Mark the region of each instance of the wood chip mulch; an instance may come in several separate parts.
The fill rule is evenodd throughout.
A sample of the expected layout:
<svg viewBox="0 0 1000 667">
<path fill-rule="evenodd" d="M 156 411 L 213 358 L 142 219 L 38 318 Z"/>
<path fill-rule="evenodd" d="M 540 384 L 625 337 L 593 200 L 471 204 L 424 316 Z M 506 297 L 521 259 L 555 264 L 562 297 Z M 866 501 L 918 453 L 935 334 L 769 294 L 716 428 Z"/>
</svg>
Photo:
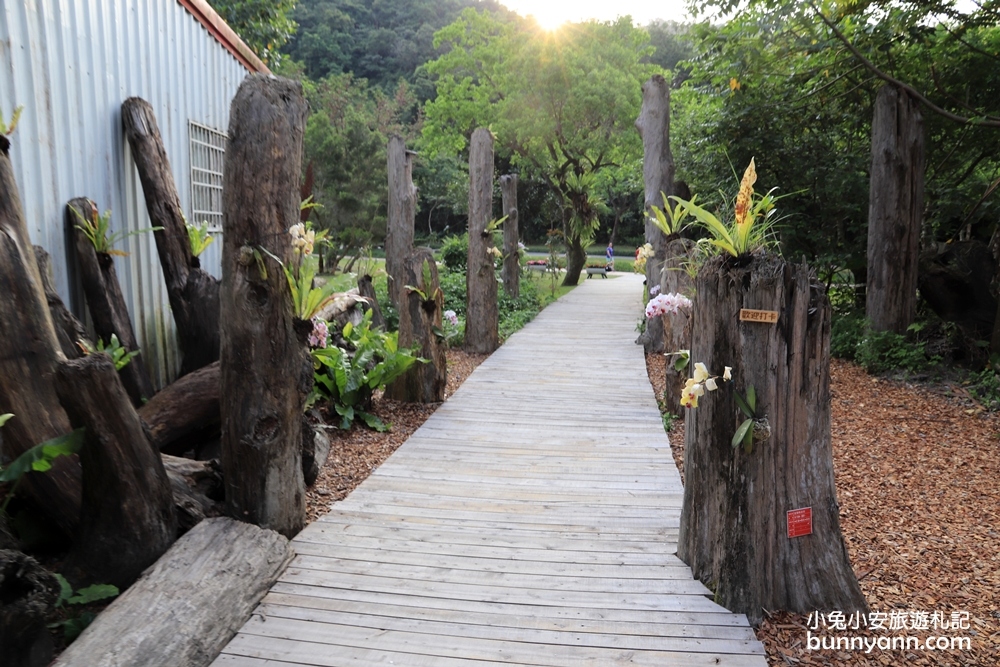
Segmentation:
<svg viewBox="0 0 1000 667">
<path fill-rule="evenodd" d="M 1000 666 L 1000 416 L 983 411 L 961 387 L 921 385 L 869 376 L 863 369 L 846 361 L 831 361 L 832 439 L 842 530 L 853 566 L 871 611 L 907 619 L 904 630 L 835 630 L 821 625 L 810 633 L 828 642 L 857 636 L 871 639 L 916 637 L 923 643 L 929 636 L 971 639 L 969 649 L 896 649 L 850 650 L 807 647 L 808 614 L 772 613 L 756 631 L 766 648 L 769 665 L 876 666 Z M 662 394 L 662 357 L 651 354 L 646 363 L 656 395 Z M 964 629 L 919 629 L 936 611 L 950 624 L 954 613 Z M 669 434 L 676 460 L 683 457 L 683 428 L 677 421 Z"/>
<path fill-rule="evenodd" d="M 307 521 L 312 522 L 328 511 L 331 503 L 343 499 L 396 450 L 418 428 L 430 417 L 439 404 L 416 404 L 390 400 L 376 395 L 372 412 L 392 427 L 382 434 L 356 422 L 349 430 L 330 429 L 328 433 L 331 439 L 330 454 L 314 485 L 306 490 Z M 457 349 L 447 350 L 448 373 L 446 397 L 451 396 L 471 373 L 489 355 L 473 355 Z"/>
</svg>

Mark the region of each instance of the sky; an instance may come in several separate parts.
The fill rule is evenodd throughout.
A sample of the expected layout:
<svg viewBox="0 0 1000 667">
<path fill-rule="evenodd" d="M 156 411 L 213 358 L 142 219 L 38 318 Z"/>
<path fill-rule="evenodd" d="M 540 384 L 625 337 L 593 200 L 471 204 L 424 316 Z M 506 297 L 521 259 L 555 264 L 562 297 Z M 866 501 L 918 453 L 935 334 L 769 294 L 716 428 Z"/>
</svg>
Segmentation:
<svg viewBox="0 0 1000 667">
<path fill-rule="evenodd" d="M 553 30 L 566 21 L 577 22 L 589 19 L 612 20 L 622 15 L 631 15 L 635 23 L 642 26 L 655 19 L 682 21 L 687 17 L 686 0 L 501 0 L 502 3 L 522 16 L 533 15 L 542 27 Z"/>
</svg>

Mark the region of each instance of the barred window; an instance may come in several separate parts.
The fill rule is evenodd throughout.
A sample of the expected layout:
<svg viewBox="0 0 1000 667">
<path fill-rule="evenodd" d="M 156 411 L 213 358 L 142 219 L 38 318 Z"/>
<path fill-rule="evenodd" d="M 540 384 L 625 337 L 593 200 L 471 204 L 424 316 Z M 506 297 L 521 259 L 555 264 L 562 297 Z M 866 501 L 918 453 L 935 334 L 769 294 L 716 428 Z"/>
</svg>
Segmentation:
<svg viewBox="0 0 1000 667">
<path fill-rule="evenodd" d="M 226 133 L 189 120 L 190 157 L 191 167 L 191 214 L 189 221 L 195 224 L 200 224 L 207 221 L 211 232 L 222 232 L 222 183 L 223 163 L 227 137 Z"/>
</svg>

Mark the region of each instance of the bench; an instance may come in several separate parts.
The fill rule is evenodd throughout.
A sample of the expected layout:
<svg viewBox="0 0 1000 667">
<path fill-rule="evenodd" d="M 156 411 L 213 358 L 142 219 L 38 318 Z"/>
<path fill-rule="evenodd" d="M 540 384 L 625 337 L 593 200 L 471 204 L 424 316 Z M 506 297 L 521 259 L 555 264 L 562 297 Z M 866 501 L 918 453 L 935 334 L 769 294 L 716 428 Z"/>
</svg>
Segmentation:
<svg viewBox="0 0 1000 667">
<path fill-rule="evenodd" d="M 600 275 L 604 278 L 607 279 L 607 269 L 603 267 L 587 267 L 586 270 L 588 280 L 592 275 Z"/>
</svg>

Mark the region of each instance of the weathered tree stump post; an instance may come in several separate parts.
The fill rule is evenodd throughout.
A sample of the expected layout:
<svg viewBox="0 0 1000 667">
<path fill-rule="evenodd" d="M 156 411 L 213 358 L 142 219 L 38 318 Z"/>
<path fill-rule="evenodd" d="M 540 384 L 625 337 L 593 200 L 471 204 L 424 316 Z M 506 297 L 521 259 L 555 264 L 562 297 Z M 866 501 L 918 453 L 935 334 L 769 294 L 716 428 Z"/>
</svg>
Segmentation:
<svg viewBox="0 0 1000 667">
<path fill-rule="evenodd" d="M 822 288 L 806 266 L 790 266 L 776 256 L 761 253 L 736 259 L 720 256 L 707 261 L 696 280 L 691 361 L 705 363 L 713 374 L 721 375 L 724 366 L 732 366 L 732 383 L 718 382 L 719 390 L 703 395 L 697 408 L 687 410 L 685 425 L 685 488 L 677 554 L 692 567 L 693 575 L 715 590 L 717 601 L 734 612 L 745 613 L 753 624 L 761 622 L 763 609 L 792 611 L 839 610 L 848 613 L 867 608 L 851 566 L 839 524 L 830 434 L 830 306 Z M 746 396 L 751 385 L 756 390 L 757 416 L 766 418 L 771 434 L 764 442 L 755 442 L 750 453 L 730 443 L 743 418 L 733 392 Z M 811 534 L 788 538 L 788 511 L 811 508 Z M 741 321 L 740 312 L 742 308 L 777 312 L 777 322 Z"/>
<path fill-rule="evenodd" d="M 368 301 L 363 305 L 364 309 L 372 311 L 372 327 L 385 331 L 385 320 L 381 312 L 377 299 L 371 275 L 358 276 L 358 293 Z"/>
<path fill-rule="evenodd" d="M 494 168 L 493 136 L 487 128 L 478 128 L 473 132 L 470 145 L 469 169 L 470 177 L 469 212 L 469 244 L 467 268 L 467 311 L 464 346 L 467 351 L 474 354 L 490 354 L 499 347 L 497 285 L 494 262 L 495 258 L 492 232 L 487 229 L 492 217 L 493 176 Z"/>
<path fill-rule="evenodd" d="M 405 290 L 399 309 L 399 335 L 398 344 L 401 349 L 419 345 L 418 356 L 427 359 L 429 363 L 417 363 L 410 367 L 407 372 L 388 386 L 385 391 L 386 397 L 396 400 L 427 403 L 444 401 L 447 382 L 447 363 L 444 344 L 438 333 L 442 327 L 443 295 L 440 289 L 437 269 L 432 252 L 426 248 L 417 248 L 407 259 L 405 266 L 405 284 L 417 289 Z"/>
<path fill-rule="evenodd" d="M 244 79 L 231 105 L 228 147 L 224 172 L 224 243 L 223 248 L 221 372 L 222 462 L 225 475 L 227 506 L 232 517 L 292 536 L 303 527 L 305 514 L 301 443 L 303 402 L 313 376 L 305 345 L 296 333 L 291 293 L 282 269 L 266 256 L 268 252 L 289 266 L 292 260 L 290 229 L 299 220 L 299 181 L 306 110 L 301 84 L 286 79 L 254 74 Z"/>
<path fill-rule="evenodd" d="M 388 215 L 385 248 L 386 252 L 386 271 L 388 275 L 390 301 L 399 308 L 403 297 L 404 276 L 406 259 L 413 250 L 417 190 L 412 181 L 412 165 L 414 153 L 406 150 L 403 138 L 394 134 L 389 138 L 387 159 L 388 175 Z"/>
<path fill-rule="evenodd" d="M 875 331 L 905 332 L 915 316 L 920 236 L 923 210 L 924 170 L 925 164 L 923 121 L 918 102 L 903 91 L 885 83 L 877 93 L 872 129 L 872 155 L 867 253 L 866 315 Z"/>
<path fill-rule="evenodd" d="M 13 550 L 0 550 L 0 606 L 0 651 L 5 667 L 44 667 L 51 662 L 53 650 L 52 637 L 47 627 L 48 617 L 54 609 L 59 595 L 59 583 L 53 574 L 41 566 L 35 559 Z"/>
<path fill-rule="evenodd" d="M 146 437 L 141 420 L 131 405 L 110 357 L 105 354 L 94 354 L 79 359 L 63 362 L 58 369 L 57 388 L 61 400 L 74 426 L 86 428 L 80 459 L 83 470 L 83 498 L 80 527 L 68 559 L 68 567 L 90 583 L 109 583 L 126 588 L 172 544 L 176 537 L 177 524 L 171 488 L 159 454 Z"/>
<path fill-rule="evenodd" d="M 152 226 L 163 228 L 154 234 L 169 301 L 177 329 L 178 341 L 182 354 L 181 376 L 219 359 L 219 313 L 219 281 L 200 268 L 200 262 L 192 253 L 179 198 L 167 156 L 152 108 L 146 101 L 133 96 L 122 103 L 121 111 L 124 129 L 138 172 Z"/>
<path fill-rule="evenodd" d="M 512 298 L 517 299 L 519 295 L 520 267 L 517 191 L 518 178 L 517 174 L 508 174 L 500 177 L 500 185 L 502 200 L 503 214 L 506 218 L 503 224 L 504 238 L 502 277 L 505 292 Z"/>
<path fill-rule="evenodd" d="M 643 172 L 645 196 L 645 239 L 654 249 L 655 255 L 646 261 L 646 282 L 649 289 L 656 285 L 661 285 L 661 272 L 668 255 L 668 242 L 663 232 L 650 221 L 651 206 L 664 206 L 662 193 L 669 197 L 674 194 L 674 162 L 670 147 L 670 90 L 668 82 L 661 75 L 655 75 L 642 85 L 643 100 L 640 114 L 635 123 L 643 143 Z M 647 322 L 646 328 L 639 340 L 643 345 L 646 352 L 670 352 L 680 348 L 669 348 L 664 341 L 664 327 L 671 327 L 672 320 L 665 318 L 655 318 Z"/>
<path fill-rule="evenodd" d="M 50 255 L 40 246 L 33 246 L 44 293 L 50 311 L 60 349 L 65 357 L 69 359 L 78 358 L 84 354 L 77 342 L 83 340 L 89 341 L 89 337 L 83 325 L 67 308 L 55 288 Z"/>
<path fill-rule="evenodd" d="M 75 198 L 67 204 L 66 214 L 68 222 L 74 229 L 75 245 L 82 285 L 97 337 L 109 344 L 112 335 L 116 335 L 122 347 L 129 352 L 139 351 L 139 348 L 117 276 L 112 255 L 105 253 L 97 253 L 93 245 L 82 231 L 75 228 L 85 220 L 89 221 L 98 214 L 95 204 L 87 198 Z M 155 393 L 140 351 L 124 368 L 119 371 L 122 382 L 134 406 L 139 407 Z"/>
<path fill-rule="evenodd" d="M 0 414 L 9 412 L 15 415 L 3 428 L 3 454 L 9 461 L 41 442 L 68 433 L 71 429 L 69 420 L 59 402 L 54 383 L 55 370 L 61 355 L 27 228 L 8 152 L 10 147 L 8 139 L 0 134 L 0 292 L 4 297 L 0 302 Z M 66 536 L 73 535 L 79 518 L 80 504 L 80 470 L 75 457 L 60 457 L 53 462 L 53 468 L 44 475 L 29 474 L 20 489 Z"/>
</svg>

